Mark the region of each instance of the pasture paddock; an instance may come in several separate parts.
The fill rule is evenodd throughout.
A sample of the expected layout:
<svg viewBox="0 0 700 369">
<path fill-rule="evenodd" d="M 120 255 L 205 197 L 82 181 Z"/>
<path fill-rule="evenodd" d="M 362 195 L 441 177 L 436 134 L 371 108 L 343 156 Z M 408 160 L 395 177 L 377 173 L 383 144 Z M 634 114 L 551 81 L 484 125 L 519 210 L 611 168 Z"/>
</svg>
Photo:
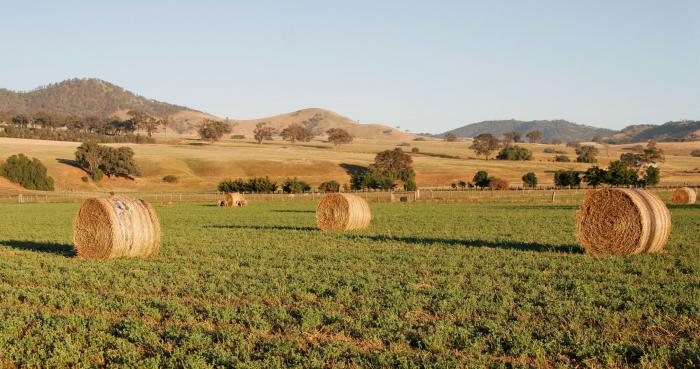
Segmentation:
<svg viewBox="0 0 700 369">
<path fill-rule="evenodd" d="M 698 367 L 700 358 L 700 206 L 669 206 L 674 228 L 664 253 L 594 258 L 582 253 L 576 239 L 576 205 L 537 203 L 370 203 L 373 219 L 368 231 L 325 233 L 316 230 L 314 212 L 317 201 L 253 202 L 233 213 L 207 203 L 179 203 L 166 207 L 155 205 L 163 228 L 160 255 L 151 259 L 80 260 L 71 255 L 71 230 L 78 203 L 0 204 L 0 366 L 49 367 L 107 366 L 120 367 L 405 367 L 524 366 L 547 367 Z"/>
</svg>

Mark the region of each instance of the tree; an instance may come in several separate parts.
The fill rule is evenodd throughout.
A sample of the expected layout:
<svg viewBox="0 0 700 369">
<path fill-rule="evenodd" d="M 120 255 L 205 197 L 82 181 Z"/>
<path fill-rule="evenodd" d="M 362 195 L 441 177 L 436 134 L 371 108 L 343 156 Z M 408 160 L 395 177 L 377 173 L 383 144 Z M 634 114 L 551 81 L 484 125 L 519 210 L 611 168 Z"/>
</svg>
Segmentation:
<svg viewBox="0 0 700 369">
<path fill-rule="evenodd" d="M 663 150 L 660 148 L 658 148 L 656 142 L 652 140 L 650 140 L 647 145 L 647 147 L 643 150 L 642 155 L 644 163 L 648 164 L 660 162 L 665 162 L 665 156 Z"/>
<path fill-rule="evenodd" d="M 392 150 L 386 150 L 381 152 L 376 155 L 374 163 L 369 166 L 369 171 L 382 172 L 387 172 L 394 180 L 399 179 L 405 182 L 414 177 L 415 173 L 412 167 L 412 157 L 399 148 Z"/>
<path fill-rule="evenodd" d="M 598 150 L 596 147 L 589 145 L 582 145 L 577 147 L 575 151 L 577 155 L 577 162 L 586 163 L 594 163 L 597 161 L 596 157 L 598 154 Z"/>
<path fill-rule="evenodd" d="M 351 179 L 351 188 L 355 190 L 359 190 L 367 188 L 372 189 L 392 189 L 395 185 L 395 179 L 387 172 L 366 170 L 368 171 L 359 172 L 353 175 Z"/>
<path fill-rule="evenodd" d="M 447 133 L 444 138 L 445 141 L 449 142 L 453 142 L 457 140 L 457 136 L 453 133 Z"/>
<path fill-rule="evenodd" d="M 351 135 L 345 130 L 341 128 L 331 128 L 326 132 L 328 135 L 328 141 L 332 143 L 337 146 L 341 144 L 347 144 L 353 141 L 353 136 Z"/>
<path fill-rule="evenodd" d="M 515 160 L 519 161 L 524 160 L 532 160 L 533 156 L 531 151 L 523 147 L 516 145 L 508 146 L 503 148 L 499 153 L 496 158 L 499 160 Z"/>
<path fill-rule="evenodd" d="M 535 130 L 536 131 L 531 131 L 526 134 L 526 138 L 527 137 L 529 142 L 532 143 L 538 143 L 542 138 L 543 134 L 541 131 Z"/>
<path fill-rule="evenodd" d="M 555 161 L 558 162 L 568 162 L 572 161 L 570 159 L 567 155 L 559 155 L 555 156 Z"/>
<path fill-rule="evenodd" d="M 13 117 L 11 121 L 15 125 L 16 125 L 21 128 L 27 128 L 30 122 L 30 120 L 27 116 L 23 115 L 18 115 Z"/>
<path fill-rule="evenodd" d="M 23 154 L 17 154 L 9 157 L 0 167 L 0 176 L 4 177 L 12 182 L 20 184 L 24 188 L 32 190 L 49 191 L 54 191 L 54 181 L 52 177 L 48 176 L 46 167 L 38 159 L 34 158 L 30 159 Z"/>
<path fill-rule="evenodd" d="M 569 187 L 571 188 L 580 186 L 581 180 L 577 171 L 567 170 L 559 170 L 554 173 L 554 181 L 555 185 L 562 187 Z"/>
<path fill-rule="evenodd" d="M 600 168 L 596 166 L 593 166 L 586 171 L 583 176 L 583 181 L 589 185 L 595 188 L 602 184 L 606 183 L 607 173 L 605 169 Z"/>
<path fill-rule="evenodd" d="M 173 121 L 172 117 L 168 116 L 163 116 L 165 117 L 160 118 L 158 122 L 159 125 L 163 126 L 163 133 L 166 134 L 167 134 L 167 129 Z"/>
<path fill-rule="evenodd" d="M 79 166 L 88 172 L 95 181 L 99 181 L 104 173 L 109 176 L 118 176 L 131 179 L 136 176 L 140 176 L 141 172 L 134 159 L 134 151 L 128 147 L 124 147 L 114 148 L 93 143 L 82 143 L 75 152 L 75 159 Z"/>
<path fill-rule="evenodd" d="M 658 185 L 660 181 L 661 176 L 660 175 L 660 170 L 658 167 L 654 166 L 648 166 L 643 180 L 645 186 L 650 186 Z"/>
<path fill-rule="evenodd" d="M 521 137 L 521 133 L 517 131 L 509 131 L 511 132 L 507 132 L 503 133 L 504 140 L 506 143 L 510 143 L 514 142 L 515 143 L 520 142 Z"/>
<path fill-rule="evenodd" d="M 523 183 L 529 187 L 533 188 L 537 186 L 538 180 L 536 174 L 532 172 L 529 172 L 522 176 L 522 179 Z"/>
<path fill-rule="evenodd" d="M 223 135 L 231 132 L 231 126 L 223 122 L 209 119 L 206 119 L 201 125 L 198 132 L 202 140 L 205 140 L 211 143 L 220 140 Z"/>
<path fill-rule="evenodd" d="M 614 161 L 609 164 L 608 168 L 605 182 L 611 185 L 618 186 L 627 186 L 634 185 L 638 183 L 638 179 L 637 172 L 618 160 L 619 161 Z"/>
<path fill-rule="evenodd" d="M 272 140 L 272 136 L 274 132 L 273 128 L 266 125 L 266 122 L 260 122 L 256 124 L 256 127 L 253 132 L 255 140 L 258 144 L 262 144 L 263 140 Z"/>
<path fill-rule="evenodd" d="M 490 186 L 491 179 L 486 171 L 480 170 L 474 176 L 472 181 L 476 187 L 486 188 Z"/>
<path fill-rule="evenodd" d="M 491 134 L 485 133 L 487 134 L 481 134 L 475 137 L 471 146 L 469 147 L 478 155 L 483 155 L 488 161 L 488 157 L 496 150 L 500 147 L 500 142 Z"/>
<path fill-rule="evenodd" d="M 283 139 L 294 143 L 297 141 L 308 142 L 313 138 L 313 134 L 311 130 L 307 128 L 300 124 L 295 123 L 291 124 L 280 133 L 280 135 Z"/>
</svg>

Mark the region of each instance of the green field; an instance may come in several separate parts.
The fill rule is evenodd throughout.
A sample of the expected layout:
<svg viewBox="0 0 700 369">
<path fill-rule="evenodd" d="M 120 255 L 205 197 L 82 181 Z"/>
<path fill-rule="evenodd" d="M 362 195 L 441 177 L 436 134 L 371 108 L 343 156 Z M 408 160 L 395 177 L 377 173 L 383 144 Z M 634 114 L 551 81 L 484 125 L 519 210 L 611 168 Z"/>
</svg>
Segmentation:
<svg viewBox="0 0 700 369">
<path fill-rule="evenodd" d="M 315 229 L 314 202 L 283 202 L 258 202 L 238 210 L 193 203 L 157 208 L 163 230 L 161 256 L 150 260 L 81 260 L 73 257 L 70 243 L 73 218 L 80 204 L 0 204 L 0 367 L 406 367 L 700 367 L 700 206 L 672 207 L 673 231 L 664 254 L 593 258 L 581 253 L 575 235 L 575 205 L 448 204 L 371 204 L 374 218 L 369 231 L 325 234 Z"/>
</svg>

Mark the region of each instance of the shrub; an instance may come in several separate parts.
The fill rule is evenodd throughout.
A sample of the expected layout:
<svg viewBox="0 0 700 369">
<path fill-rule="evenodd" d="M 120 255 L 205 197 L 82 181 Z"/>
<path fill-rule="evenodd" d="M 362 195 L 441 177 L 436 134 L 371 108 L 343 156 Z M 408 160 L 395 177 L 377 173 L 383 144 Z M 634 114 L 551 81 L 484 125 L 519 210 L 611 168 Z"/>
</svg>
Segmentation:
<svg viewBox="0 0 700 369">
<path fill-rule="evenodd" d="M 296 178 L 287 178 L 283 183 L 282 188 L 285 193 L 302 193 L 310 190 L 311 188 L 309 184 L 305 182 L 300 180 Z"/>
<path fill-rule="evenodd" d="M 413 147 L 411 150 L 411 152 L 415 154 L 415 153 L 419 153 L 420 151 L 418 147 Z"/>
<path fill-rule="evenodd" d="M 569 157 L 566 155 L 558 155 L 555 157 L 555 161 L 558 162 L 569 162 L 571 161 Z"/>
<path fill-rule="evenodd" d="M 496 158 L 499 160 L 532 160 L 533 158 L 532 152 L 526 148 L 516 145 L 508 146 L 502 149 L 498 154 Z"/>
<path fill-rule="evenodd" d="M 242 179 L 236 179 L 234 180 L 225 180 L 219 183 L 217 188 L 219 192 L 229 193 L 242 192 L 248 192 L 248 186 L 246 182 Z"/>
<path fill-rule="evenodd" d="M 87 183 L 89 181 L 89 177 L 87 176 L 82 176 L 81 179 L 82 181 Z"/>
<path fill-rule="evenodd" d="M 178 177 L 174 175 L 165 175 L 162 180 L 167 183 L 176 183 L 179 181 L 179 177 Z"/>
<path fill-rule="evenodd" d="M 508 181 L 498 178 L 491 178 L 490 181 L 490 187 L 495 190 L 508 190 L 510 186 L 509 185 Z"/>
<path fill-rule="evenodd" d="M 691 156 L 696 157 L 700 157 L 700 150 L 694 150 L 691 152 Z"/>
<path fill-rule="evenodd" d="M 473 183 L 478 187 L 485 188 L 490 186 L 490 181 L 491 177 L 489 177 L 487 172 L 482 170 L 476 173 L 473 178 Z"/>
<path fill-rule="evenodd" d="M 47 175 L 47 169 L 38 159 L 34 158 L 30 159 L 23 154 L 17 154 L 9 157 L 0 167 L 0 175 L 11 181 L 19 184 L 23 187 L 31 190 L 54 191 L 54 182 L 53 178 Z"/>
<path fill-rule="evenodd" d="M 562 150 L 559 150 L 555 148 L 550 148 L 548 147 L 543 150 L 544 153 L 557 154 L 565 154 L 566 152 Z"/>
<path fill-rule="evenodd" d="M 427 140 L 423 137 L 416 137 L 418 138 L 414 138 L 413 141 L 425 141 Z"/>
<path fill-rule="evenodd" d="M 417 185 L 415 181 L 416 180 L 412 178 L 404 182 L 404 189 L 407 191 L 416 191 L 417 189 Z"/>
<path fill-rule="evenodd" d="M 340 188 L 340 184 L 334 180 L 330 180 L 322 183 L 319 186 L 319 190 L 326 193 L 337 192 L 339 192 Z"/>
<path fill-rule="evenodd" d="M 588 145 L 584 145 L 576 148 L 577 157 L 576 161 L 582 163 L 593 163 L 597 162 L 596 157 L 598 153 L 598 149 L 596 147 Z"/>
<path fill-rule="evenodd" d="M 231 138 L 234 139 L 235 139 L 239 140 L 247 138 L 244 136 L 246 135 L 240 135 L 236 134 L 238 135 L 232 135 Z"/>
<path fill-rule="evenodd" d="M 392 189 L 395 185 L 395 179 L 389 172 L 383 171 L 376 171 L 370 170 L 354 175 L 351 180 L 351 188 L 356 190 L 367 189 Z"/>
<path fill-rule="evenodd" d="M 528 186 L 533 188 L 537 185 L 538 181 L 537 177 L 536 177 L 535 173 L 531 172 L 529 172 L 522 176 L 523 183 Z"/>
<path fill-rule="evenodd" d="M 398 144 L 395 146 L 404 147 L 410 147 L 411 145 L 412 144 L 405 142 L 403 142 Z"/>
</svg>

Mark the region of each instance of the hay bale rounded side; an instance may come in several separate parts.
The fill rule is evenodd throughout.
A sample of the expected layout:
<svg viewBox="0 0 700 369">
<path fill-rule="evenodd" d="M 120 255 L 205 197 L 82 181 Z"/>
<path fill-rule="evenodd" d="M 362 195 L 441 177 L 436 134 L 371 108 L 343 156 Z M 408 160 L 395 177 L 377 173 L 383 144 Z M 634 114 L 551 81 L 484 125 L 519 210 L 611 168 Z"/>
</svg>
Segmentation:
<svg viewBox="0 0 700 369">
<path fill-rule="evenodd" d="M 118 196 L 105 199 L 94 198 L 86 200 L 78 211 L 75 222 L 73 236 L 73 245 L 78 257 L 104 259 L 123 257 L 150 257 L 158 254 L 160 243 L 160 227 L 157 215 L 152 206 L 143 200 L 134 200 Z"/>
<path fill-rule="evenodd" d="M 242 194 L 238 193 L 227 193 L 224 202 L 226 207 L 235 207 L 233 206 L 239 207 L 246 206 L 247 202 L 245 198 Z"/>
<path fill-rule="evenodd" d="M 671 230 L 671 220 L 669 210 L 658 196 L 645 190 L 625 189 L 606 189 L 590 190 L 585 197 L 577 218 L 577 231 L 580 242 L 587 253 L 594 255 L 608 254 L 623 255 L 658 252 L 662 251 Z"/>
<path fill-rule="evenodd" d="M 697 197 L 697 193 L 695 189 L 686 187 L 676 189 L 672 194 L 671 203 L 678 205 L 684 205 L 695 204 Z"/>
<path fill-rule="evenodd" d="M 317 224 L 320 229 L 326 231 L 335 231 L 358 230 L 365 229 L 369 226 L 371 219 L 371 212 L 368 204 L 363 198 L 354 195 L 342 193 L 331 193 L 324 196 L 317 208 L 316 213 Z"/>
</svg>

